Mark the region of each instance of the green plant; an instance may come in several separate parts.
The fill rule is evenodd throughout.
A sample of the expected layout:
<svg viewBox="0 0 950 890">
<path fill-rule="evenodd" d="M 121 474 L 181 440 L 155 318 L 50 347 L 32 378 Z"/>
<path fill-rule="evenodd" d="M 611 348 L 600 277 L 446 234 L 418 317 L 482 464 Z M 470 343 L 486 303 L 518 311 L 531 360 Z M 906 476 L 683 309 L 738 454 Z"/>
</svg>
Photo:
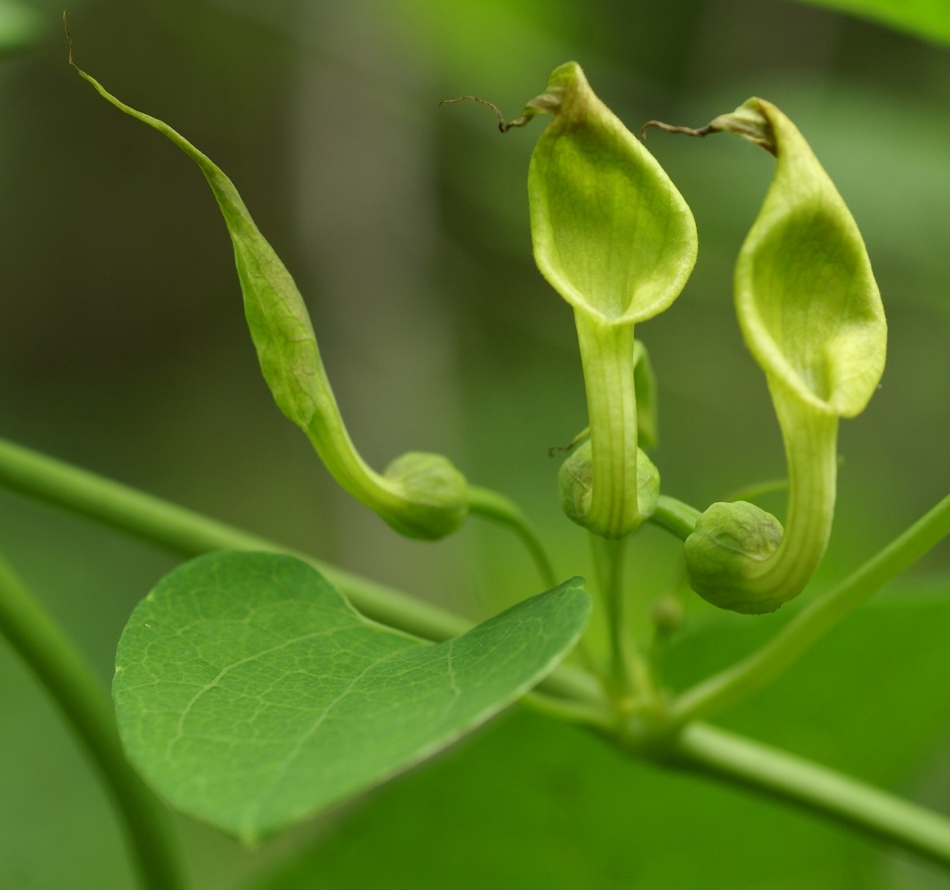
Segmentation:
<svg viewBox="0 0 950 890">
<path fill-rule="evenodd" d="M 474 628 L 430 606 L 166 503 L 8 444 L 0 446 L 0 479 L 13 490 L 80 512 L 196 558 L 166 577 L 134 612 L 120 644 L 114 693 L 124 750 L 138 771 L 174 806 L 252 842 L 417 763 L 518 698 L 555 717 L 587 725 L 627 752 L 674 768 L 699 770 L 789 798 L 947 864 L 950 860 L 950 825 L 943 818 L 843 776 L 700 722 L 774 678 L 809 646 L 950 531 L 948 498 L 841 584 L 812 601 L 756 655 L 674 697 L 666 688 L 649 649 L 677 629 L 680 590 L 659 604 L 628 602 L 623 581 L 625 542 L 646 521 L 682 537 L 691 586 L 714 605 L 742 612 L 768 612 L 800 594 L 825 550 L 834 506 L 837 421 L 862 411 L 883 370 L 885 328 L 877 290 L 853 219 L 795 127 L 771 104 L 755 99 L 710 124 L 761 144 L 779 156 L 776 177 L 741 254 L 737 272 L 737 309 L 747 344 L 768 378 L 788 453 L 790 500 L 786 525 L 748 502 L 717 503 L 702 513 L 661 493 L 658 471 L 641 449 L 652 433 L 650 374 L 633 327 L 666 309 L 682 289 L 696 254 L 696 234 L 687 205 L 654 160 L 592 93 L 578 66 L 557 68 L 544 92 L 527 106 L 519 124 L 542 112 L 555 118 L 539 139 L 528 178 L 537 265 L 576 312 L 591 426 L 562 467 L 559 482 L 565 514 L 590 531 L 599 570 L 597 589 L 610 628 L 608 652 L 588 651 L 574 664 L 557 666 L 583 634 L 591 602 L 577 579 L 558 585 L 543 547 L 518 508 L 499 494 L 472 486 L 441 456 L 410 452 L 377 474 L 360 458 L 343 426 L 304 305 L 287 271 L 258 231 L 231 182 L 213 163 L 164 123 L 128 108 L 83 74 L 115 106 L 162 132 L 197 162 L 212 188 L 232 238 L 249 324 L 265 377 L 281 410 L 302 429 L 339 483 L 403 535 L 432 539 L 454 532 L 470 512 L 511 527 L 526 544 L 549 590 Z M 146 886 L 171 888 L 182 884 L 161 806 L 122 756 L 109 709 L 70 646 L 6 569 L 0 577 L 0 615 L 5 633 L 58 698 L 105 774 L 123 811 Z M 638 609 L 647 634 L 630 635 L 630 608 Z"/>
</svg>

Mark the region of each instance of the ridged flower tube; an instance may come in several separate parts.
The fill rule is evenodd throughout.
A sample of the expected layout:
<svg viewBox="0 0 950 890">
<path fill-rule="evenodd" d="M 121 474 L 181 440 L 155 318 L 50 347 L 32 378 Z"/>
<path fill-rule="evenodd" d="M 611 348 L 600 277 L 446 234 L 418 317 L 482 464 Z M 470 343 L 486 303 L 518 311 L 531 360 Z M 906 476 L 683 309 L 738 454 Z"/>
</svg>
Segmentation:
<svg viewBox="0 0 950 890">
<path fill-rule="evenodd" d="M 734 113 L 717 118 L 706 131 L 727 130 L 765 147 L 777 157 L 776 173 L 760 212 L 741 249 L 735 272 L 735 306 L 745 342 L 765 375 L 782 432 L 788 466 L 789 492 L 785 529 L 771 515 L 748 503 L 713 504 L 700 518 L 684 549 L 693 590 L 715 605 L 742 613 L 767 613 L 800 594 L 824 555 L 831 531 L 836 493 L 838 419 L 861 413 L 879 384 L 886 355 L 886 324 L 880 296 L 858 227 L 832 182 L 793 123 L 771 103 L 753 97 Z"/>
<path fill-rule="evenodd" d="M 131 108 L 106 91 L 94 78 L 76 69 L 112 105 L 164 134 L 199 166 L 210 186 L 220 208 L 232 241 L 248 326 L 255 345 L 262 373 L 280 410 L 305 432 L 329 472 L 346 491 L 370 508 L 397 531 L 411 538 L 440 539 L 460 527 L 469 509 L 470 493 L 464 476 L 444 456 L 413 451 L 394 460 L 381 475 L 365 464 L 349 437 L 324 368 L 314 332 L 304 301 L 287 269 L 260 232 L 231 181 L 218 166 L 164 122 Z"/>
<path fill-rule="evenodd" d="M 695 225 L 688 206 L 654 158 L 592 91 L 579 65 L 570 62 L 553 71 L 544 93 L 527 104 L 519 123 L 543 111 L 554 118 L 539 139 L 532 156 L 528 180 L 531 226 L 535 259 L 542 274 L 574 309 L 588 404 L 590 446 L 571 454 L 561 471 L 562 504 L 570 518 L 604 538 L 620 538 L 634 530 L 651 513 L 656 492 L 641 502 L 638 465 L 644 460 L 637 447 L 637 406 L 633 373 L 635 325 L 664 311 L 680 293 L 694 264 L 697 247 Z M 581 477 L 589 479 L 589 488 L 573 484 Z M 644 480 L 657 480 L 651 464 Z M 580 501 L 569 493 L 584 490 Z"/>
</svg>

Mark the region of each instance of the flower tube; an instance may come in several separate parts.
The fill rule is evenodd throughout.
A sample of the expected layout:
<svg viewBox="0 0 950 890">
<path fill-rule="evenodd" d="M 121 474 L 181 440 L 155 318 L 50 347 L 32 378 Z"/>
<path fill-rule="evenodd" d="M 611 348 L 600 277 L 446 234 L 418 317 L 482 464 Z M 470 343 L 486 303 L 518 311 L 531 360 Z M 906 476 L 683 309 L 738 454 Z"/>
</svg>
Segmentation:
<svg viewBox="0 0 950 890">
<path fill-rule="evenodd" d="M 518 124 L 541 112 L 551 114 L 554 120 L 541 135 L 532 156 L 528 182 L 532 238 L 536 263 L 546 279 L 573 308 L 585 379 L 590 431 L 589 447 L 580 448 L 563 464 L 561 476 L 562 505 L 570 518 L 605 538 L 620 538 L 634 530 L 652 512 L 656 497 L 656 471 L 637 448 L 637 406 L 634 377 L 635 325 L 664 311 L 680 293 L 694 264 L 697 250 L 695 223 L 687 205 L 658 163 L 592 91 L 580 67 L 572 61 L 553 71 L 544 93 L 528 103 Z M 637 492 L 649 492 L 642 501 Z"/>
<path fill-rule="evenodd" d="M 831 531 L 836 492 L 838 419 L 860 414 L 876 389 L 884 369 L 887 329 L 880 297 L 861 235 L 842 198 L 794 124 L 771 103 L 754 97 L 732 114 L 719 117 L 701 132 L 728 131 L 761 145 L 777 156 L 776 173 L 760 212 L 741 249 L 735 272 L 735 305 L 745 342 L 765 374 L 783 437 L 788 469 L 789 495 L 785 529 L 771 515 L 748 503 L 713 504 L 699 519 L 684 548 L 692 588 L 714 605 L 742 613 L 769 613 L 800 593 L 823 557 Z"/>
<path fill-rule="evenodd" d="M 211 187 L 231 237 L 244 303 L 245 315 L 264 378 L 280 411 L 304 431 L 333 478 L 351 495 L 376 512 L 388 524 L 406 537 L 437 540 L 457 530 L 470 509 L 471 494 L 465 478 L 447 458 L 437 454 L 410 452 L 392 461 L 382 475 L 374 471 L 360 456 L 348 434 L 324 368 L 307 308 L 288 270 L 260 232 L 232 182 L 217 165 L 161 120 L 133 109 L 106 91 L 94 78 L 77 68 L 78 73 L 114 106 L 162 133 L 195 161 Z"/>
</svg>

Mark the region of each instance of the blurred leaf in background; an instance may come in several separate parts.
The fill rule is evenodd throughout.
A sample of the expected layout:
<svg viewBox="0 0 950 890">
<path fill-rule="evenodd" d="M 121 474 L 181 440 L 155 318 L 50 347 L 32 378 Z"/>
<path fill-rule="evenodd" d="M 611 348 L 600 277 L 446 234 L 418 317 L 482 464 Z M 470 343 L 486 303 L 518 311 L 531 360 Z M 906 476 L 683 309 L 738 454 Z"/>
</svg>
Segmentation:
<svg viewBox="0 0 950 890">
<path fill-rule="evenodd" d="M 950 7 L 942 0 L 806 0 L 816 4 L 863 16 L 932 40 L 943 43 L 950 43 Z"/>
<path fill-rule="evenodd" d="M 1 0 L 0 5 L 0 56 L 26 48 L 39 42 L 49 24 L 48 20 L 36 8 L 16 0 Z"/>
</svg>

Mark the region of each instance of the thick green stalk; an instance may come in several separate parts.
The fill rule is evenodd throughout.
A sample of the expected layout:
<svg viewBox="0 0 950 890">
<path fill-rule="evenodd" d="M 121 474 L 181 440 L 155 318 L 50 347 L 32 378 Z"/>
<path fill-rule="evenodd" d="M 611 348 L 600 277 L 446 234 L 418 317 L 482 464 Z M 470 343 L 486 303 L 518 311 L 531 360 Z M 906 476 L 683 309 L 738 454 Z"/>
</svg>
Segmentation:
<svg viewBox="0 0 950 890">
<path fill-rule="evenodd" d="M 636 694 L 630 636 L 627 630 L 627 621 L 623 583 L 623 567 L 626 539 L 610 540 L 591 534 L 591 542 L 602 601 L 605 611 L 608 630 L 608 677 L 613 698 L 619 702 L 629 701 L 631 706 Z"/>
<path fill-rule="evenodd" d="M 836 495 L 838 418 L 834 414 L 818 412 L 810 405 L 802 405 L 781 381 L 770 378 L 770 387 L 776 412 L 781 426 L 787 459 L 789 486 L 789 497 L 784 530 L 779 548 L 750 579 L 748 587 L 763 593 L 767 591 L 782 602 L 798 594 L 812 576 L 825 552 L 831 531 Z"/>
<path fill-rule="evenodd" d="M 638 498 L 637 449 L 637 408 L 633 372 L 634 324 L 605 321 L 581 308 L 576 308 L 575 318 L 586 387 L 592 453 L 590 500 L 580 521 L 593 532 L 609 538 L 620 538 L 634 530 L 642 521 Z"/>
<path fill-rule="evenodd" d="M 686 727 L 675 744 L 674 763 L 798 805 L 931 859 L 945 866 L 950 865 L 950 820 L 886 792 L 799 757 L 703 723 L 694 723 Z"/>
<path fill-rule="evenodd" d="M 177 844 L 168 815 L 161 803 L 126 760 L 119 738 L 110 700 L 75 647 L 9 568 L 0 560 L 0 632 L 20 655 L 59 707 L 107 785 L 122 819 L 141 884 L 149 890 L 183 890 L 186 885 Z"/>
<path fill-rule="evenodd" d="M 867 600 L 885 584 L 909 567 L 950 533 L 950 495 L 835 588 L 810 603 L 762 648 L 737 664 L 703 681 L 680 696 L 673 705 L 670 718 L 678 724 L 705 717 L 729 707 L 769 683 L 790 667 L 817 641 Z"/>
<path fill-rule="evenodd" d="M 80 514 L 189 558 L 218 550 L 249 550 L 287 552 L 311 562 L 369 618 L 435 642 L 460 635 L 472 626 L 472 622 L 396 590 L 345 571 L 306 554 L 300 554 L 278 544 L 132 488 L 0 439 L 0 486 L 42 502 Z M 598 682 L 585 673 L 562 665 L 540 685 L 545 691 L 591 701 L 599 700 Z"/>
<path fill-rule="evenodd" d="M 626 593 L 624 583 L 624 566 L 628 539 L 607 539 L 591 534 L 590 539 L 608 626 L 608 661 L 607 678 L 610 696 L 621 714 L 631 711 L 635 704 L 653 696 L 654 686 L 646 664 L 635 647 L 628 620 Z"/>
<path fill-rule="evenodd" d="M 685 541 L 695 529 L 696 521 L 702 515 L 700 511 L 685 503 L 668 496 L 660 495 L 655 510 L 651 516 L 649 521 Z"/>
</svg>

